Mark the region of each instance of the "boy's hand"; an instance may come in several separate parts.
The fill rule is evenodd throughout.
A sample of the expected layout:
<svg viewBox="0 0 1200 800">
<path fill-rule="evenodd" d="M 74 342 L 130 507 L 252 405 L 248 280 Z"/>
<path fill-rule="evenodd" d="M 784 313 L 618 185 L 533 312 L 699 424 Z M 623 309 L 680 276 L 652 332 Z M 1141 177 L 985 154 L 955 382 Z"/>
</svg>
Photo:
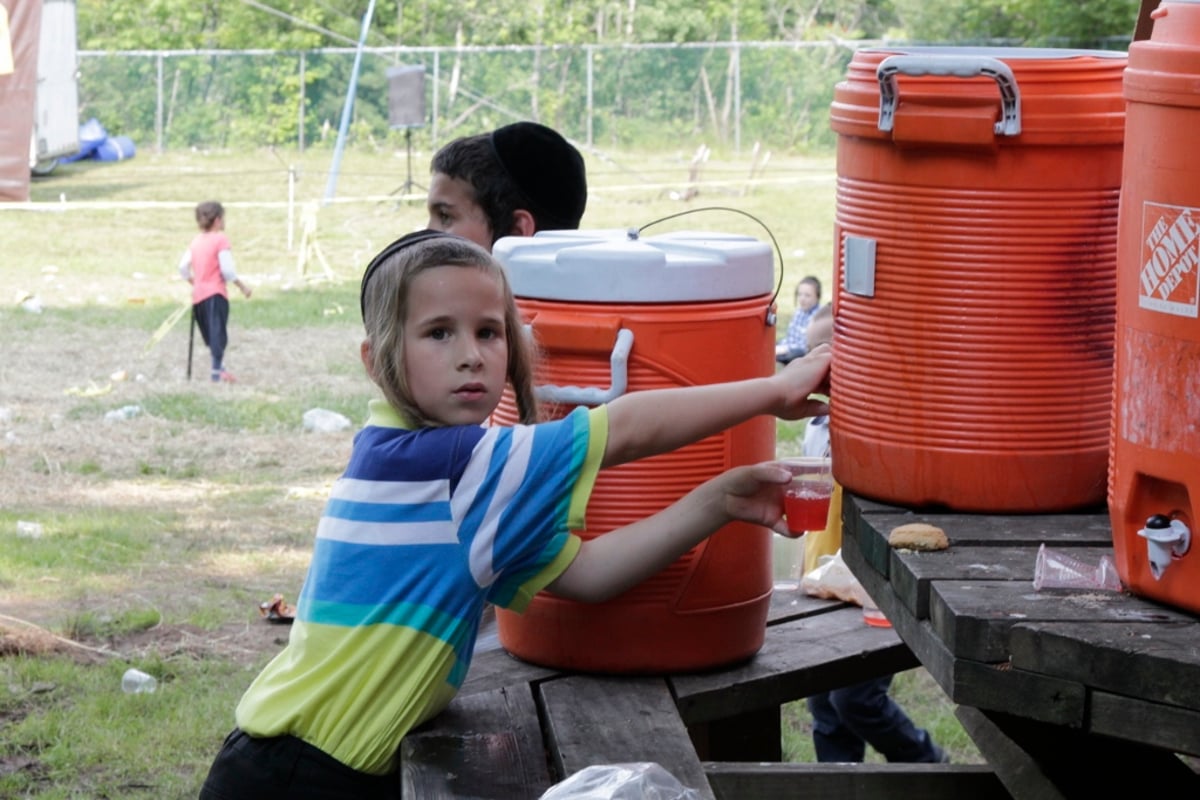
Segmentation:
<svg viewBox="0 0 1200 800">
<path fill-rule="evenodd" d="M 784 406 L 776 412 L 776 416 L 786 420 L 829 414 L 828 403 L 810 398 L 813 393 L 829 395 L 829 372 L 832 359 L 832 348 L 827 344 L 821 344 L 803 357 L 792 361 L 776 374 L 776 378 L 786 383 Z"/>
<path fill-rule="evenodd" d="M 754 465 L 733 468 L 714 479 L 723 494 L 723 510 L 733 519 L 766 526 L 778 533 L 789 534 L 783 511 L 783 491 L 793 477 L 788 470 L 772 462 L 765 462 Z"/>
</svg>

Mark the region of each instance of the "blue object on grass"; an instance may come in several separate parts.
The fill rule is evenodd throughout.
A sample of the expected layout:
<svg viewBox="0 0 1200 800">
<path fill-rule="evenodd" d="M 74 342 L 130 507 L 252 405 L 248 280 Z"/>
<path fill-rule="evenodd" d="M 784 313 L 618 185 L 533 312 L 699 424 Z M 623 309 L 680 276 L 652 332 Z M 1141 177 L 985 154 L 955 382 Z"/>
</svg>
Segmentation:
<svg viewBox="0 0 1200 800">
<path fill-rule="evenodd" d="M 93 156 L 96 160 L 104 162 L 114 162 L 132 158 L 136 152 L 136 148 L 131 138 L 127 136 L 118 136 L 114 137 L 107 137 L 95 150 Z"/>
<path fill-rule="evenodd" d="M 108 133 L 94 116 L 79 126 L 79 149 L 77 153 L 61 158 L 61 162 L 67 163 L 93 157 L 96 150 L 108 137 Z"/>
</svg>

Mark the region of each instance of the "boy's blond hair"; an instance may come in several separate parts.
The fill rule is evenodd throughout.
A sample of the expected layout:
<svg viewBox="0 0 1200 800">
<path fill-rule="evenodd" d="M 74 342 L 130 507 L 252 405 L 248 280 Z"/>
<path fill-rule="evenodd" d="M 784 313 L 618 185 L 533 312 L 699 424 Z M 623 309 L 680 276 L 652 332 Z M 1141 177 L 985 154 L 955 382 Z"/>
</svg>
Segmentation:
<svg viewBox="0 0 1200 800">
<path fill-rule="evenodd" d="M 404 323 L 409 312 L 408 301 L 413 280 L 425 270 L 445 266 L 477 269 L 499 281 L 504 296 L 507 355 L 507 376 L 517 405 L 519 422 L 528 424 L 537 421 L 537 408 L 533 393 L 533 354 L 509 283 L 502 267 L 487 251 L 463 237 L 442 232 L 420 231 L 393 242 L 372 260 L 364 274 L 361 290 L 361 306 L 367 337 L 370 342 L 372 378 L 380 387 L 387 401 L 413 425 L 419 427 L 437 427 L 445 424 L 427 416 L 416 404 L 407 380 L 404 358 Z"/>
</svg>

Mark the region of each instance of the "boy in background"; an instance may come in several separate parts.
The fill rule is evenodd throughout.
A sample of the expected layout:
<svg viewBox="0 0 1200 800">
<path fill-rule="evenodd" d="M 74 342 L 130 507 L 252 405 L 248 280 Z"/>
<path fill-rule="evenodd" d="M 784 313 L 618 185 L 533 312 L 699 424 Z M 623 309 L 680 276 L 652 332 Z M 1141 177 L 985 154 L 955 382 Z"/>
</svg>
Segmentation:
<svg viewBox="0 0 1200 800">
<path fill-rule="evenodd" d="M 813 719 L 813 740 L 818 762 L 863 762 L 867 743 L 890 762 L 936 763 L 948 761 L 946 754 L 932 739 L 928 731 L 917 727 L 902 708 L 889 695 L 892 674 L 808 697 L 807 705 Z M 804 575 L 817 567 L 820 556 L 834 554 L 840 549 L 842 540 L 842 487 L 836 483 L 825 530 L 808 532 L 804 540 Z M 829 454 L 829 416 L 818 416 L 808 420 L 803 441 L 803 454 L 807 456 L 824 456 Z M 807 340 L 811 348 L 831 341 L 833 330 L 832 306 L 827 304 L 816 308 L 808 325 Z"/>
<path fill-rule="evenodd" d="M 577 229 L 587 202 L 586 169 L 580 152 L 556 131 L 541 124 L 524 121 L 504 126 L 488 133 L 459 138 L 443 146 L 433 158 L 427 202 L 430 229 L 453 233 L 471 240 L 490 251 L 495 241 L 505 236 L 530 236 L 541 230 Z"/>
</svg>

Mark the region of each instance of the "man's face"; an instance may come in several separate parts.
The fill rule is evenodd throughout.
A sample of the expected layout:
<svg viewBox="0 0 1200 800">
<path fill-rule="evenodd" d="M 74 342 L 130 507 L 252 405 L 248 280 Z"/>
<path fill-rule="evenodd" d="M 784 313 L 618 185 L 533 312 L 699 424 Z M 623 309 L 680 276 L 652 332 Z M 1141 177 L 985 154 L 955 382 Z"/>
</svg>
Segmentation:
<svg viewBox="0 0 1200 800">
<path fill-rule="evenodd" d="M 427 206 L 429 213 L 428 228 L 458 235 L 469 239 L 490 252 L 493 244 L 492 232 L 487 218 L 476 201 L 473 189 L 466 180 L 451 177 L 436 171 L 432 176 L 427 196 Z"/>
</svg>

